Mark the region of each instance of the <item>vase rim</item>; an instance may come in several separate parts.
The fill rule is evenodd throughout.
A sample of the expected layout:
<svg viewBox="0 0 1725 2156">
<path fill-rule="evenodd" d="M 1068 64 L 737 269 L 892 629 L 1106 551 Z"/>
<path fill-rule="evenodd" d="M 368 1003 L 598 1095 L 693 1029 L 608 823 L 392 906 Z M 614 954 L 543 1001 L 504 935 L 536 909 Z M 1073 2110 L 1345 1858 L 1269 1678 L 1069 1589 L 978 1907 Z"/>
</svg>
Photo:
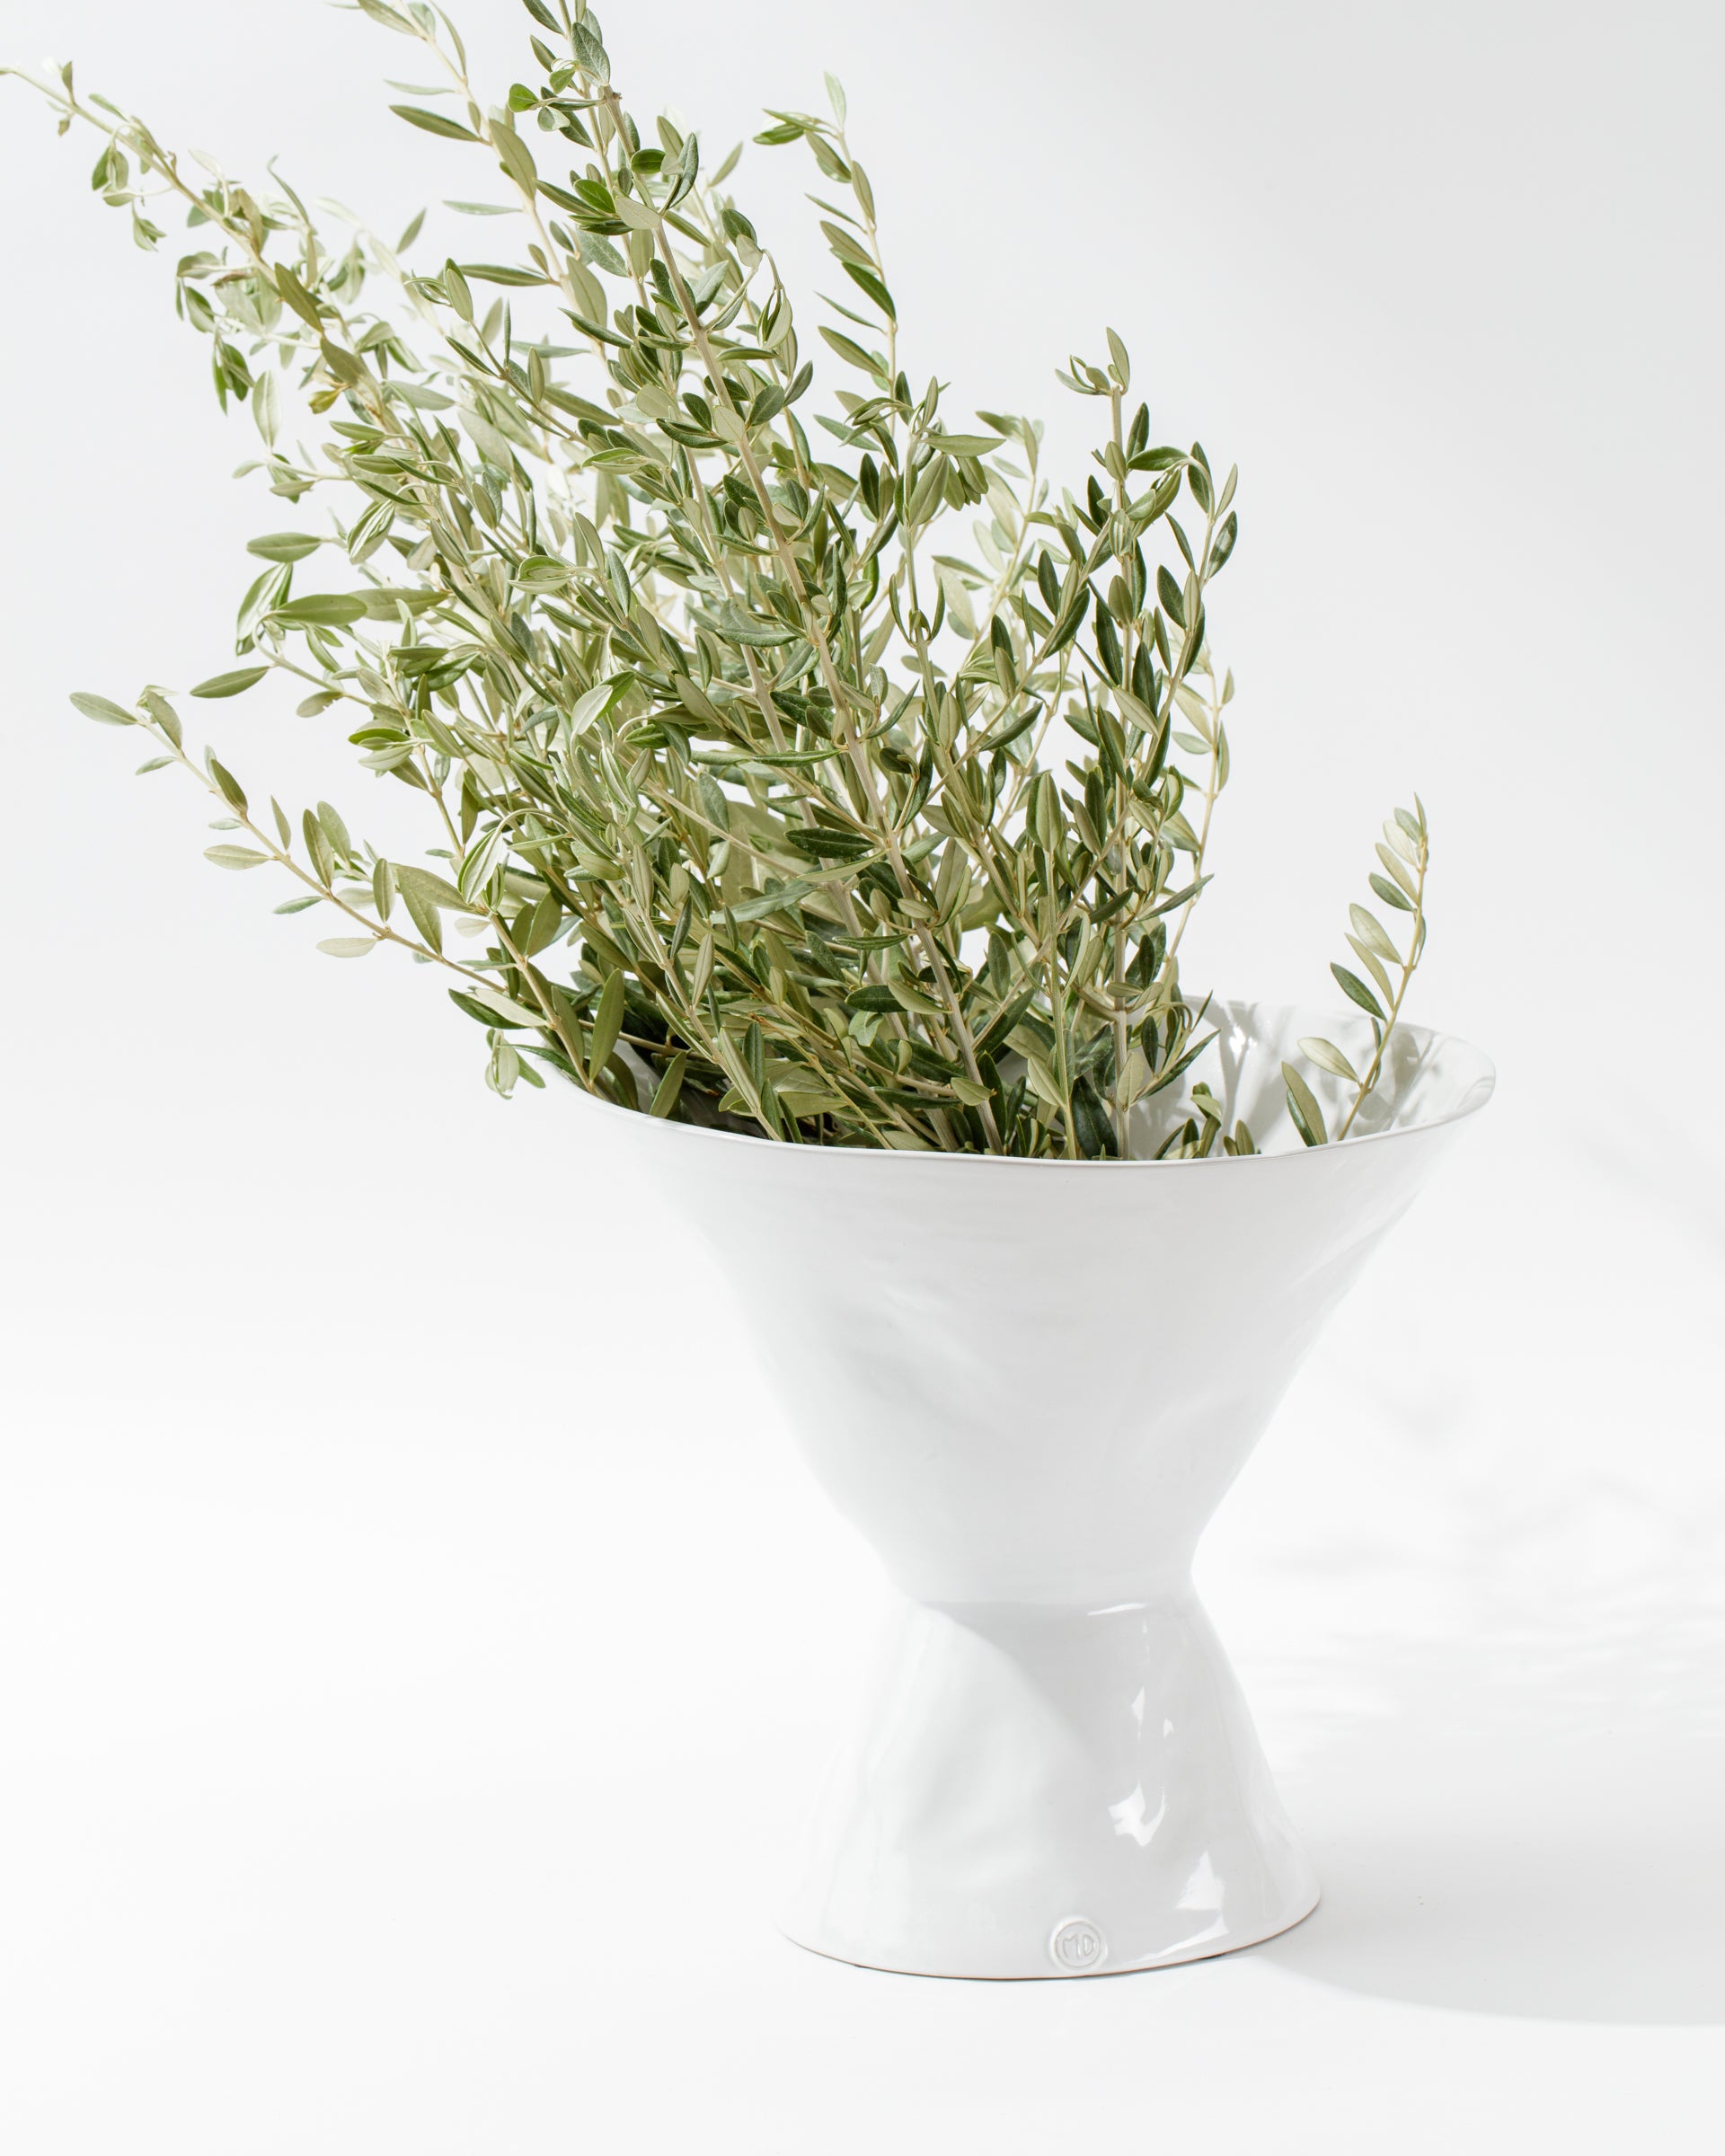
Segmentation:
<svg viewBox="0 0 1725 2156">
<path fill-rule="evenodd" d="M 1255 1164 L 1324 1157 L 1426 1134 L 1468 1119 L 1486 1106 L 1495 1091 L 1497 1068 L 1484 1052 L 1463 1037 L 1402 1021 L 1394 1028 L 1429 1048 L 1434 1047 L 1471 1059 L 1476 1067 L 1458 1102 L 1447 1109 L 1401 1126 L 1359 1135 L 1320 1147 L 1301 1146 L 1297 1153 L 1214 1153 L 1205 1158 L 1071 1160 L 1061 1156 L 1031 1157 L 994 1153 L 877 1146 L 798 1145 L 753 1133 L 729 1131 L 650 1116 L 580 1092 L 581 1106 L 635 1127 L 649 1124 L 685 1139 L 713 1141 L 819 1156 L 963 1164 L 997 1169 L 1092 1171 L 1173 1171 L 1228 1168 L 1243 1171 Z M 1208 1007 L 1237 1013 L 1248 1011 L 1288 1017 L 1309 1007 L 1215 995 Z M 1314 1021 L 1334 1021 L 1348 1014 L 1311 1010 Z"/>
</svg>

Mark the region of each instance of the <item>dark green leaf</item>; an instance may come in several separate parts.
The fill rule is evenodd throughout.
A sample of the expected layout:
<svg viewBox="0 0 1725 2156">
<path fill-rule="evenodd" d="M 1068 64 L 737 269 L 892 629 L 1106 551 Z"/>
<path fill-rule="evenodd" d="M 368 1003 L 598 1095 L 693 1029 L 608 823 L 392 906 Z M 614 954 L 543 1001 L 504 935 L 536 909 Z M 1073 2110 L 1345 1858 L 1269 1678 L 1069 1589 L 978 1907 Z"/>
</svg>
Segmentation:
<svg viewBox="0 0 1725 2156">
<path fill-rule="evenodd" d="M 1147 1099 L 1161 1091 L 1184 1073 L 1217 1037 L 1213 1031 L 1188 1050 L 1177 1060 L 1157 1076 L 1140 1098 Z M 1146 1056 L 1151 1052 L 1151 1044 L 1146 1040 Z"/>
<path fill-rule="evenodd" d="M 1411 913 L 1415 910 L 1411 902 L 1400 888 L 1380 874 L 1373 872 L 1368 879 L 1371 888 L 1388 906 Z"/>
<path fill-rule="evenodd" d="M 683 1050 L 675 1056 L 667 1068 L 654 1093 L 650 1112 L 655 1118 L 668 1118 L 676 1108 L 689 1064 L 689 1054 Z"/>
<path fill-rule="evenodd" d="M 1291 1118 L 1303 1142 L 1309 1147 L 1322 1146 L 1328 1142 L 1324 1120 L 1318 1104 L 1299 1072 L 1290 1063 L 1283 1062 L 1281 1065 Z"/>
<path fill-rule="evenodd" d="M 592 1028 L 588 1056 L 589 1068 L 596 1073 L 607 1062 L 620 1036 L 624 1010 L 624 989 L 623 971 L 618 968 L 611 972 L 601 993 Z"/>
<path fill-rule="evenodd" d="M 1332 962 L 1331 971 L 1347 995 L 1357 1004 L 1381 1023 L 1387 1023 L 1387 1017 L 1377 997 L 1367 985 L 1348 968 Z"/>
<path fill-rule="evenodd" d="M 896 308 L 889 289 L 874 272 L 847 259 L 842 259 L 841 266 L 851 278 L 885 314 L 889 321 L 896 322 Z"/>
</svg>

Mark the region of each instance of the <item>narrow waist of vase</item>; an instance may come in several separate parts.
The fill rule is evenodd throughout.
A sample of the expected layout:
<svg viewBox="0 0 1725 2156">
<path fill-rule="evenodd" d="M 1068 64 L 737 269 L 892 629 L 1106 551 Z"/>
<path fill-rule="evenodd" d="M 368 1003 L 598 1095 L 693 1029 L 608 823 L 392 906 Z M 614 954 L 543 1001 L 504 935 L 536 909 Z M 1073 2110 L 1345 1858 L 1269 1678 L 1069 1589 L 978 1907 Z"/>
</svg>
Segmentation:
<svg viewBox="0 0 1725 2156">
<path fill-rule="evenodd" d="M 995 1607 L 1039 1609 L 1078 1615 L 1101 1615 L 1192 1598 L 1193 1591 L 1190 1552 L 1184 1552 L 1151 1571 L 1084 1573 L 1070 1577 L 995 1570 L 899 1565 L 889 1568 L 894 1585 L 909 1601 L 954 1613 Z"/>
<path fill-rule="evenodd" d="M 913 1607 L 928 1611 L 973 1629 L 990 1631 L 1001 1627 L 1059 1628 L 1072 1625 L 1102 1631 L 1115 1625 L 1129 1625 L 1145 1617 L 1196 1604 L 1198 1598 L 1189 1572 L 1148 1585 L 1140 1582 L 1136 1591 L 1101 1597 L 1092 1595 L 907 1595 L 905 1600 Z"/>
</svg>

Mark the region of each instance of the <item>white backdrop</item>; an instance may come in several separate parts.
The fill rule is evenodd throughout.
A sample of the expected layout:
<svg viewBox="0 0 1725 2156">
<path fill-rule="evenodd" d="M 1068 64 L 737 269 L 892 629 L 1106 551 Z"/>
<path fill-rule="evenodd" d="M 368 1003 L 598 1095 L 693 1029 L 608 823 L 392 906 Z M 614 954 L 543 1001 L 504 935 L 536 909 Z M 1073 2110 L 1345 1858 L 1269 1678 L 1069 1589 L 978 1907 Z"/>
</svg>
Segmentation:
<svg viewBox="0 0 1725 2156">
<path fill-rule="evenodd" d="M 1719 1398 L 1725 1156 L 1705 1074 L 1720 1068 L 1719 699 L 1721 17 L 1703 5 L 995 4 L 662 1 L 606 19 L 629 96 L 677 107 L 716 150 L 838 71 L 882 208 L 913 374 L 939 370 L 963 402 L 1041 411 L 1083 471 L 1055 367 L 1119 329 L 1163 433 L 1241 464 L 1242 540 L 1213 614 L 1240 684 L 1234 782 L 1194 968 L 1234 993 L 1319 996 L 1379 817 L 1417 784 L 1436 828 L 1434 927 L 1414 1015 L 1480 1040 L 1500 1062 L 1499 1100 L 1336 1323 L 1205 1547 L 1201 1579 L 1327 1887 L 1318 1915 L 1266 1948 L 1181 1971 L 1091 1985 L 945 1986 L 827 1965 L 780 1941 L 769 1922 L 778 1857 L 881 1600 L 874 1566 L 807 1484 L 708 1285 L 553 1094 L 501 1105 L 480 1086 L 472 1030 L 411 968 L 331 965 L 260 887 L 207 869 L 199 802 L 67 711 L 66 692 L 195 681 L 226 663 L 247 536 L 283 519 L 233 468 L 255 438 L 210 399 L 205 347 L 172 319 L 169 273 L 85 188 L 94 150 L 1 83 L 5 716 L 4 1414 L 0 1488 L 0 2140 L 22 2153 L 535 2155 L 569 2147 L 1030 2152 L 1199 2130 L 1216 2151 L 1710 2148 L 1725 2019 L 1725 1483 Z M 383 113 L 411 49 L 313 0 L 241 12 L 213 0 L 4 0 L 0 57 L 76 57 L 84 80 L 244 174 L 265 159 L 393 232 L 425 200 L 485 192 L 477 169 Z M 241 778 L 301 791 L 328 768 L 310 729 L 258 695 L 209 711 Z M 819 265 L 794 159 L 750 150 L 738 184 L 804 290 Z M 468 0 L 462 22 L 498 93 L 526 68 L 514 5 Z M 334 799 L 364 827 L 371 782 L 337 769 Z"/>
</svg>

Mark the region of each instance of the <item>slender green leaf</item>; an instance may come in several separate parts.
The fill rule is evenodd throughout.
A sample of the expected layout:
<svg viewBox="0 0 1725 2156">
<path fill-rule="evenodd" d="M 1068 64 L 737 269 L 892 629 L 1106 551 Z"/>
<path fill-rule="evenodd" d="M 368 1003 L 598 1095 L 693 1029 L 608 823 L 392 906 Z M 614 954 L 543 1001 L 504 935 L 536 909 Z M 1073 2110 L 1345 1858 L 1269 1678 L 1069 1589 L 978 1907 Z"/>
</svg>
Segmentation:
<svg viewBox="0 0 1725 2156">
<path fill-rule="evenodd" d="M 242 693 L 254 685 L 271 670 L 268 666 L 260 665 L 235 669 L 211 677 L 193 686 L 190 693 L 196 697 L 207 699 L 226 698 Z"/>
<path fill-rule="evenodd" d="M 617 968 L 611 972 L 605 983 L 595 1015 L 589 1043 L 589 1065 L 596 1072 L 602 1069 L 609 1058 L 620 1036 L 624 1010 L 624 988 L 622 969 Z"/>
<path fill-rule="evenodd" d="M 406 105 L 391 105 L 390 110 L 399 117 L 426 132 L 452 139 L 473 142 L 481 139 L 471 129 L 444 115 L 421 108 Z"/>
<path fill-rule="evenodd" d="M 111 700 L 93 694 L 81 692 L 71 694 L 70 701 L 82 714 L 101 723 L 117 726 L 132 726 L 138 723 L 136 716 Z"/>
<path fill-rule="evenodd" d="M 1382 1023 L 1387 1023 L 1387 1016 L 1373 991 L 1350 970 L 1336 963 L 1331 963 L 1331 972 L 1349 998 Z"/>
<path fill-rule="evenodd" d="M 1291 1118 L 1303 1143 L 1309 1147 L 1322 1146 L 1329 1141 L 1322 1109 L 1296 1067 L 1285 1061 L 1281 1066 Z"/>
<path fill-rule="evenodd" d="M 1299 1042 L 1301 1053 L 1325 1071 L 1356 1084 L 1359 1083 L 1358 1075 L 1347 1056 L 1331 1042 L 1322 1038 L 1302 1038 Z"/>
</svg>

